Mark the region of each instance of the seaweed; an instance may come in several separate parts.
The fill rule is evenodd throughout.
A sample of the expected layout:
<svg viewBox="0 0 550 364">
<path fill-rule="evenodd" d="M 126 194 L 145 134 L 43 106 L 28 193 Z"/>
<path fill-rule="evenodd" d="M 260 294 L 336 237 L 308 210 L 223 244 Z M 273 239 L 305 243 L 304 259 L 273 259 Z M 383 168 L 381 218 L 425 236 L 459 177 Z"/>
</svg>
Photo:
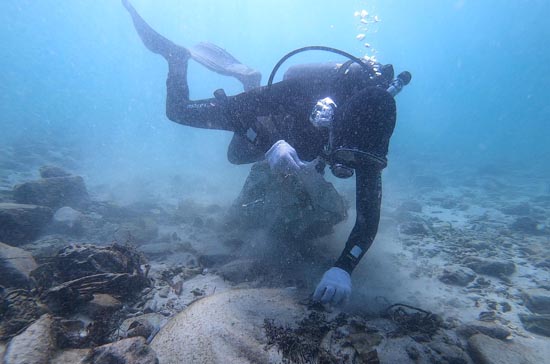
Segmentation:
<svg viewBox="0 0 550 364">
<path fill-rule="evenodd" d="M 324 314 L 314 311 L 308 316 L 298 323 L 297 327 L 281 326 L 276 325 L 273 319 L 264 319 L 264 327 L 267 338 L 267 344 L 266 349 L 276 344 L 279 351 L 283 356 L 283 361 L 285 364 L 296 363 L 300 364 L 311 363 L 327 364 L 340 362 L 339 360 L 321 347 L 321 343 L 324 338 L 330 331 L 339 326 L 346 321 L 346 316 L 342 314 L 332 321 L 328 322 Z"/>
<path fill-rule="evenodd" d="M 397 329 L 391 333 L 392 336 L 397 337 L 409 335 L 415 337 L 426 337 L 428 341 L 441 327 L 443 323 L 441 317 L 428 311 L 419 308 L 404 304 L 397 303 L 390 306 L 385 310 L 385 316 L 392 320 L 397 325 Z"/>
</svg>

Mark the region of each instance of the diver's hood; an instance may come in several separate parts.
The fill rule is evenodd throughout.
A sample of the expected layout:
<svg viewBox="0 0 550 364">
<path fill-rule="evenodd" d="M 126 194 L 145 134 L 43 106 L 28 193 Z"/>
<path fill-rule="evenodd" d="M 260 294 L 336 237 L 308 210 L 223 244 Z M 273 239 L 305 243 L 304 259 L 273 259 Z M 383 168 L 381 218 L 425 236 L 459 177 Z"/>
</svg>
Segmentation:
<svg viewBox="0 0 550 364">
<path fill-rule="evenodd" d="M 338 108 L 331 128 L 328 149 L 329 160 L 333 163 L 340 163 L 354 169 L 365 165 L 374 164 L 382 168 L 386 167 L 389 142 L 395 126 L 396 118 L 396 107 L 394 98 L 383 89 L 375 87 L 368 87 L 353 95 L 345 104 Z"/>
</svg>

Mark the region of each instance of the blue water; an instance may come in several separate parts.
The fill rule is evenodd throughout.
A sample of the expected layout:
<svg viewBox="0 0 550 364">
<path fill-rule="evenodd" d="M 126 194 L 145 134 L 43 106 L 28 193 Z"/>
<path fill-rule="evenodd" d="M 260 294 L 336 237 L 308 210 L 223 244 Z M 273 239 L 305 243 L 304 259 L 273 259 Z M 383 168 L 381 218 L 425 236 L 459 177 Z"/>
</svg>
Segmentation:
<svg viewBox="0 0 550 364">
<path fill-rule="evenodd" d="M 547 46 L 550 30 L 546 19 L 550 11 L 550 2 L 543 0 L 425 1 L 293 1 L 289 0 L 179 1 L 135 0 L 134 5 L 147 21 L 160 32 L 179 44 L 188 45 L 207 40 L 222 46 L 244 63 L 261 71 L 265 83 L 272 67 L 283 54 L 298 47 L 315 44 L 336 47 L 360 56 L 367 52 L 363 42 L 370 42 L 382 63 L 392 63 L 397 71 L 408 70 L 414 75 L 410 86 L 398 96 L 398 124 L 391 143 L 390 160 L 443 161 L 449 165 L 494 163 L 543 173 L 548 171 L 550 129 L 549 76 L 550 51 Z M 142 46 L 123 7 L 116 0 L 60 1 L 7 0 L 2 2 L 0 14 L 2 52 L 0 59 L 0 142 L 5 143 L 32 143 L 37 140 L 78 145 L 80 167 L 90 175 L 152 174 L 168 170 L 206 170 L 217 177 L 232 173 L 243 177 L 247 167 L 233 167 L 226 162 L 225 151 L 230 135 L 223 132 L 196 130 L 169 122 L 164 115 L 166 64 L 162 58 L 150 53 Z M 213 90 L 223 87 L 229 95 L 241 91 L 238 83 L 192 64 L 190 68 L 191 98 L 210 97 Z M 354 13 L 363 8 L 382 20 L 367 32 L 364 41 L 357 41 L 359 19 Z M 337 59 L 331 54 L 311 53 L 296 58 L 294 62 Z"/>
<path fill-rule="evenodd" d="M 354 299 L 363 310 L 381 297 L 393 302 L 411 302 L 429 310 L 448 310 L 449 317 L 463 310 L 462 321 L 470 321 L 499 301 L 511 303 L 514 309 L 503 317 L 515 326 L 521 325 L 517 314 L 528 311 L 518 293 L 522 288 L 549 287 L 548 273 L 550 170 L 550 33 L 548 0 L 188 0 L 132 0 L 137 10 L 158 32 L 186 47 L 207 40 L 224 48 L 242 62 L 262 72 L 264 85 L 273 67 L 286 52 L 313 44 L 338 48 L 358 56 L 375 54 L 380 63 L 393 63 L 396 73 L 409 70 L 413 80 L 397 97 L 398 118 L 384 174 L 382 217 L 376 242 L 354 274 Z M 151 220 L 159 227 L 158 237 L 144 245 L 175 243 L 170 232 L 180 233 L 182 246 L 191 241 L 201 254 L 227 242 L 224 218 L 210 212 L 220 204 L 222 214 L 240 192 L 251 165 L 231 166 L 225 154 L 232 135 L 228 132 L 189 128 L 169 121 L 165 115 L 166 61 L 144 48 L 120 0 L 2 0 L 0 8 L 0 202 L 11 201 L 13 185 L 38 179 L 38 168 L 45 164 L 59 164 L 70 172 L 83 176 L 93 201 L 108 201 L 97 205 L 108 210 L 111 202 L 155 202 L 135 209 L 137 218 L 100 217 L 94 210 L 86 211 L 86 242 L 106 244 L 116 239 L 115 234 Z M 485 258 L 514 261 L 518 270 L 510 282 L 491 277 L 493 284 L 486 289 L 438 289 L 435 272 L 477 254 Z M 192 99 L 210 98 L 214 90 L 222 88 L 230 95 L 242 92 L 240 83 L 190 62 L 188 76 Z M 337 258 L 354 224 L 355 182 L 351 179 L 334 183 L 350 204 L 349 218 L 321 242 L 319 251 Z M 343 60 L 332 53 L 310 52 L 291 59 L 279 72 L 279 80 L 288 65 L 304 62 Z M 363 10 L 381 20 L 364 30 L 355 12 Z M 434 228 L 423 237 L 401 232 L 401 227 L 407 225 Z M 268 240 L 262 235 L 250 239 L 251 255 Z M 189 254 L 184 250 L 167 258 L 167 264 Z M 419 221 L 410 203 L 422 203 Z M 50 240 L 44 239 L 44 252 L 50 250 Z M 317 283 L 321 275 L 316 273 L 309 281 Z M 508 212 L 527 208 L 530 213 Z"/>
</svg>

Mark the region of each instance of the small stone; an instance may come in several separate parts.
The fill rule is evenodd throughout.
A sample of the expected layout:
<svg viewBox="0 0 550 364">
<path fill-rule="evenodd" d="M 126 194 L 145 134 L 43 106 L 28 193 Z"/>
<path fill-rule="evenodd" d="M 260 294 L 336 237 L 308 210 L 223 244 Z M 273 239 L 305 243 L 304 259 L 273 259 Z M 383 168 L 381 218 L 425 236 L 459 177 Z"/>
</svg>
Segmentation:
<svg viewBox="0 0 550 364">
<path fill-rule="evenodd" d="M 122 303 L 118 300 L 112 296 L 108 294 L 102 294 L 98 293 L 93 295 L 93 299 L 85 304 L 84 312 L 88 313 L 92 318 L 101 318 L 109 315 L 117 311 L 122 308 Z"/>
<path fill-rule="evenodd" d="M 166 287 L 161 288 L 158 293 L 159 297 L 163 298 L 167 298 L 170 292 L 170 287 L 166 286 Z"/>
<path fill-rule="evenodd" d="M 438 362 L 450 363 L 465 364 L 469 362 L 469 358 L 467 353 L 459 347 L 450 343 L 447 343 L 440 339 L 441 340 L 434 340 L 426 345 L 440 355 L 443 360 Z"/>
<path fill-rule="evenodd" d="M 538 314 L 550 314 L 550 291 L 542 289 L 530 289 L 523 292 L 526 307 L 532 312 Z"/>
<path fill-rule="evenodd" d="M 146 314 L 152 313 L 156 313 L 158 310 L 158 302 L 154 299 L 148 300 L 144 307 L 143 312 Z"/>
<path fill-rule="evenodd" d="M 47 207 L 34 205 L 9 203 L 0 203 L 0 241 L 13 246 L 17 246 L 34 240 L 43 230 L 46 224 L 51 220 L 53 213 L 51 209 Z"/>
<path fill-rule="evenodd" d="M 159 362 L 154 350 L 149 347 L 146 343 L 145 338 L 141 337 L 133 337 L 118 341 L 95 348 L 91 351 L 86 359 L 88 364 L 103 364 L 107 363 L 128 364 L 158 364 Z"/>
<path fill-rule="evenodd" d="M 482 311 L 484 312 L 480 312 L 478 316 L 478 320 L 486 322 L 493 322 L 496 318 L 496 312 L 492 311 Z"/>
<path fill-rule="evenodd" d="M 42 178 L 63 177 L 69 176 L 70 174 L 61 168 L 61 167 L 49 165 L 44 166 L 40 167 L 39 171 L 40 175 Z"/>
<path fill-rule="evenodd" d="M 261 273 L 261 267 L 255 259 L 240 259 L 233 261 L 226 264 L 219 269 L 218 272 L 223 278 L 234 283 L 240 283 L 255 280 Z"/>
<path fill-rule="evenodd" d="M 127 332 L 127 337 L 136 337 L 140 336 L 146 339 L 148 339 L 155 332 L 155 328 L 148 322 L 133 321 L 130 325 Z"/>
<path fill-rule="evenodd" d="M 14 363 L 37 364 L 49 363 L 51 354 L 53 353 L 55 345 L 52 330 L 53 319 L 50 315 L 45 314 L 20 334 L 13 338 L 8 345 L 4 359 L 4 363 Z"/>
<path fill-rule="evenodd" d="M 468 338 L 476 334 L 480 333 L 499 340 L 504 340 L 510 336 L 511 332 L 506 328 L 497 324 L 480 321 L 476 321 L 474 322 L 466 323 L 457 328 L 457 332 L 461 335 Z"/>
<path fill-rule="evenodd" d="M 7 287 L 14 287 L 29 288 L 31 284 L 30 273 L 38 267 L 32 255 L 24 250 L 4 244 L 0 242 L 0 286 Z"/>
<path fill-rule="evenodd" d="M 79 176 L 67 176 L 65 177 L 55 177 L 22 183 L 15 186 L 13 190 L 14 199 L 19 203 L 26 204 L 32 204 L 57 208 L 68 206 L 75 208 L 86 206 L 89 202 L 89 196 L 83 178 Z"/>
<path fill-rule="evenodd" d="M 416 235 L 423 236 L 428 235 L 429 231 L 425 224 L 420 222 L 416 222 L 412 221 L 414 222 L 409 222 L 401 225 L 400 228 L 400 232 L 404 234 L 411 235 Z"/>
<path fill-rule="evenodd" d="M 120 338 L 132 337 L 141 336 L 147 339 L 153 334 L 157 332 L 168 322 L 168 318 L 161 313 L 150 313 L 126 319 L 121 325 L 119 329 L 120 334 L 119 335 Z"/>
<path fill-rule="evenodd" d="M 519 317 L 525 329 L 531 332 L 545 336 L 550 337 L 550 315 L 546 314 L 540 314 L 542 315 L 535 314 L 531 315 L 527 314 L 519 314 Z"/>
<path fill-rule="evenodd" d="M 197 288 L 195 288 L 190 292 L 194 295 L 193 296 L 197 297 L 204 296 L 205 294 L 204 290 Z"/>
<path fill-rule="evenodd" d="M 462 286 L 466 286 L 476 278 L 476 273 L 472 269 L 465 267 L 449 266 L 443 269 L 443 273 L 439 276 L 439 280 L 444 283 L 452 285 Z"/>
<path fill-rule="evenodd" d="M 376 346 L 380 344 L 383 339 L 381 335 L 377 333 L 371 333 L 361 332 L 359 333 L 350 334 L 348 338 L 351 344 L 360 356 L 364 359 L 370 356 L 371 351 L 375 350 Z"/>
<path fill-rule="evenodd" d="M 501 310 L 504 313 L 508 312 L 512 310 L 512 307 L 508 302 L 504 301 L 502 302 L 500 302 Z"/>
<path fill-rule="evenodd" d="M 476 288 L 487 288 L 491 285 L 491 281 L 486 279 L 483 277 L 478 277 L 475 281 L 474 285 L 471 287 Z"/>
<path fill-rule="evenodd" d="M 84 361 L 89 353 L 90 349 L 69 349 L 65 350 L 59 351 L 55 354 L 50 363 L 53 364 L 88 364 Z"/>
<path fill-rule="evenodd" d="M 535 356 L 530 353 L 530 349 L 521 344 L 513 342 L 506 342 L 486 336 L 482 334 L 475 334 L 468 341 L 468 345 L 469 353 L 476 363 L 483 364 L 540 364 L 540 362 Z"/>
<path fill-rule="evenodd" d="M 516 271 L 516 267 L 514 263 L 510 261 L 503 261 L 486 259 L 476 258 L 470 258 L 466 265 L 474 271 L 479 274 L 483 274 L 500 278 L 510 276 Z"/>
</svg>

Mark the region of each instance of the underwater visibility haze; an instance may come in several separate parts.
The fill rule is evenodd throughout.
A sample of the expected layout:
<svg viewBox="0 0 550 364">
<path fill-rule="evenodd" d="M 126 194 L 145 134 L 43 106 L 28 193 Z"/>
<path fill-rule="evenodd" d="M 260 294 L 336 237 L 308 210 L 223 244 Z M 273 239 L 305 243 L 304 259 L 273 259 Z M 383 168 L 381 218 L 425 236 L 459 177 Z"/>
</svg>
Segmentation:
<svg viewBox="0 0 550 364">
<path fill-rule="evenodd" d="M 326 170 L 324 192 L 310 199 L 308 186 L 277 189 L 260 163 L 234 165 L 227 161 L 231 132 L 188 127 L 170 121 L 166 115 L 167 61 L 145 48 L 124 6 L 118 0 L 31 1 L 7 0 L 1 4 L 0 111 L 0 307 L 0 362 L 73 362 L 71 349 L 84 348 L 90 362 L 101 363 L 109 355 L 160 362 L 311 362 L 382 363 L 434 362 L 467 363 L 549 362 L 550 319 L 550 49 L 549 2 L 544 0 L 424 0 L 320 1 L 262 0 L 133 0 L 132 5 L 151 27 L 178 45 L 189 47 L 204 41 L 218 45 L 248 67 L 261 72 L 264 86 L 275 64 L 289 51 L 310 45 L 333 47 L 360 58 L 366 56 L 412 74 L 412 80 L 396 97 L 397 117 L 382 178 L 383 195 L 377 238 L 352 275 L 353 291 L 342 316 L 303 304 L 342 249 L 355 223 L 355 178 L 340 180 Z M 189 60 L 188 79 L 191 100 L 212 98 L 218 88 L 230 96 L 243 92 L 241 83 Z M 347 60 L 330 52 L 308 51 L 290 58 L 277 73 L 276 83 L 290 66 L 306 63 Z M 42 349 L 29 350 L 19 343 L 33 325 Z M 137 340 L 144 350 L 123 354 L 124 340 Z M 244 344 L 226 332 L 236 331 L 255 338 Z M 322 210 L 319 216 L 309 217 L 304 205 Z M 334 346 L 325 347 L 330 333 Z"/>
</svg>

